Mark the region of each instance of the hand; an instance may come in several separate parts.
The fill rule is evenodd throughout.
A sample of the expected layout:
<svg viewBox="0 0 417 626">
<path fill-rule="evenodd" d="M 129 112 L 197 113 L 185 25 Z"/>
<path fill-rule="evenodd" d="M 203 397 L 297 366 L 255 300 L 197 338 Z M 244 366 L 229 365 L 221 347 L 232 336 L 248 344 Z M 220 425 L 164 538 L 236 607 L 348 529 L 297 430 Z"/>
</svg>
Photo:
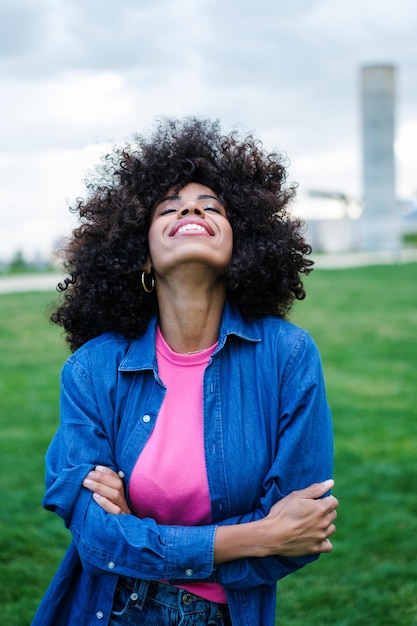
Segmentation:
<svg viewBox="0 0 417 626">
<path fill-rule="evenodd" d="M 337 516 L 336 509 L 339 501 L 333 496 L 322 497 L 334 484 L 333 479 L 319 483 L 315 483 L 302 490 L 294 491 L 273 505 L 269 513 L 263 521 L 266 525 L 269 542 L 268 553 L 291 557 L 326 552 L 330 552 L 333 547 L 329 539 L 334 533 L 336 529 L 334 523 Z"/>
<path fill-rule="evenodd" d="M 83 486 L 93 492 L 93 498 L 103 509 L 109 513 L 116 514 L 129 514 L 131 513 L 126 500 L 123 482 L 117 473 L 107 467 L 99 465 L 87 475 L 83 482 Z"/>
</svg>

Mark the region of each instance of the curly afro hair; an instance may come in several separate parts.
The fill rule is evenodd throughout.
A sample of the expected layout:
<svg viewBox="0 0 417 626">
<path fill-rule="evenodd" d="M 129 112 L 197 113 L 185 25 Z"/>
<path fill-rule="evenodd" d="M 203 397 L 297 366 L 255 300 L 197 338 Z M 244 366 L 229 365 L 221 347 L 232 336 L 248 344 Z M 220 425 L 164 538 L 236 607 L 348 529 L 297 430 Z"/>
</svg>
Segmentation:
<svg viewBox="0 0 417 626">
<path fill-rule="evenodd" d="M 233 232 L 233 254 L 225 273 L 227 296 L 246 319 L 255 319 L 267 315 L 285 318 L 295 299 L 301 300 L 306 296 L 300 274 L 308 275 L 314 263 L 305 257 L 312 252 L 304 237 L 303 223 L 289 214 L 288 206 L 295 193 L 295 186 L 286 186 L 286 168 L 282 155 L 264 152 L 261 142 L 251 136 L 241 136 L 236 131 L 226 136 L 221 133 L 218 122 L 193 118 L 161 120 L 150 137 L 135 136 L 131 143 L 106 155 L 87 186 L 87 198 L 79 200 L 74 212 L 79 212 L 80 224 L 74 231 L 62 253 L 69 276 L 56 288 L 64 294 L 64 299 L 52 315 L 50 320 L 64 328 L 70 348 L 74 350 L 92 338 L 110 330 L 132 339 L 145 332 L 149 319 L 159 311 L 155 293 L 144 293 L 141 284 L 141 276 L 148 254 L 148 232 L 153 208 L 172 185 L 179 189 L 191 182 L 201 183 L 211 188 L 224 201 Z"/>
</svg>

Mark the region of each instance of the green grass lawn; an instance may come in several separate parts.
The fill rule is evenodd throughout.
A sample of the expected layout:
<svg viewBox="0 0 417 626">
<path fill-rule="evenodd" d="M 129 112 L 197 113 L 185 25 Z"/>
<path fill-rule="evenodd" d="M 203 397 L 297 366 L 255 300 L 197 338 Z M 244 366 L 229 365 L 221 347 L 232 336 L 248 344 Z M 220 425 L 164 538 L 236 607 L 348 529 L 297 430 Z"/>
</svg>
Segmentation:
<svg viewBox="0 0 417 626">
<path fill-rule="evenodd" d="M 306 281 L 308 298 L 296 305 L 292 320 L 310 330 L 321 350 L 335 431 L 335 495 L 341 500 L 333 553 L 282 581 L 279 586 L 276 626 L 417 626 L 417 264 L 337 270 L 316 270 Z M 0 591 L 1 623 L 10 626 L 28 626 L 39 601 L 63 554 L 69 539 L 61 521 L 41 508 L 45 451 L 58 422 L 59 371 L 68 352 L 59 330 L 48 323 L 46 311 L 53 293 L 0 295 L 0 445 L 3 474 L 3 500 L 0 512 Z"/>
</svg>

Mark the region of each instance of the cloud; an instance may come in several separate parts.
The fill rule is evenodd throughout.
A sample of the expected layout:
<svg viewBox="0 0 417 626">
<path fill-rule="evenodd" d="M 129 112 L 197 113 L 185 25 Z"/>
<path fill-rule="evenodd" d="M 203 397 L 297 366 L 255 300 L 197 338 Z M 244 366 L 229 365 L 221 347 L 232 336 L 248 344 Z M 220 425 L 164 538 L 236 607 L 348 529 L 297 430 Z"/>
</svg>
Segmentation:
<svg viewBox="0 0 417 626">
<path fill-rule="evenodd" d="M 73 0 L 69 3 L 62 0 L 46 0 L 35 5 L 19 0 L 5 14 L 2 21 L 3 40 L 0 66 L 5 74 L 33 80 L 47 76 L 54 77 L 70 72 L 129 72 L 132 68 L 148 71 L 148 79 L 152 78 L 153 73 L 149 68 L 158 68 L 159 79 L 186 60 L 197 39 L 196 31 L 188 32 L 187 23 L 178 23 L 178 15 L 189 15 L 201 33 L 203 20 L 197 4 L 187 0 L 177 0 L 176 4 L 161 0 L 143 0 L 139 3 L 127 0 L 118 3 L 108 0 Z"/>
<path fill-rule="evenodd" d="M 42 45 L 42 25 L 45 19 L 42 0 L 39 0 L 36 4 L 20 0 L 16 0 L 12 3 L 3 3 L 0 24 L 0 56 L 3 68 L 11 67 L 12 62 L 20 59 L 24 61 L 31 52 Z"/>
<path fill-rule="evenodd" d="M 83 73 L 64 74 L 55 80 L 47 79 L 37 80 L 35 89 L 31 83 L 13 80 L 4 80 L 9 119 L 2 132 L 2 149 L 10 152 L 27 150 L 32 151 L 80 147 L 95 139 L 107 139 L 109 124 L 112 129 L 112 134 L 125 131 L 125 120 L 131 120 L 133 116 L 134 101 L 121 75 L 114 73 Z"/>
<path fill-rule="evenodd" d="M 147 130 L 156 116 L 194 114 L 220 119 L 226 132 L 236 126 L 260 136 L 268 147 L 286 152 L 291 162 L 290 177 L 300 182 L 301 188 L 318 187 L 347 192 L 357 197 L 361 194 L 360 109 L 360 67 L 365 64 L 391 63 L 397 66 L 397 120 L 400 151 L 398 158 L 399 193 L 410 194 L 415 188 L 413 145 L 403 139 L 417 121 L 417 67 L 415 61 L 415 34 L 417 30 L 417 11 L 414 0 L 352 0 L 348 4 L 331 0 L 295 0 L 291 2 L 235 0 L 178 0 L 174 3 L 167 0 L 36 0 L 15 0 L 3 7 L 0 25 L 0 83 L 2 94 L 2 115 L 0 119 L 0 212 L 13 218 L 6 236 L 2 227 L 0 246 L 3 252 L 20 245 L 22 232 L 36 232 L 32 222 L 38 220 L 49 239 L 67 229 L 67 199 L 79 194 L 83 166 L 88 169 L 107 143 L 121 143 L 133 133 Z"/>
</svg>

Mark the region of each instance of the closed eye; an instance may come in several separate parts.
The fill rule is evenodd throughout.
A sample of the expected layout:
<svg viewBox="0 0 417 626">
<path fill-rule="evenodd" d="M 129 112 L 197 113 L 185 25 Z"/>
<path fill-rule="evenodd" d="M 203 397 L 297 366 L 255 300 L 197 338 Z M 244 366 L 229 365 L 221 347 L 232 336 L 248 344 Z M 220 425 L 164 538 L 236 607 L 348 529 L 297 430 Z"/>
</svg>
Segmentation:
<svg viewBox="0 0 417 626">
<path fill-rule="evenodd" d="M 167 208 L 163 210 L 157 215 L 162 216 L 173 212 L 176 213 L 177 211 L 177 210 L 173 208 Z"/>
<path fill-rule="evenodd" d="M 204 211 L 211 211 L 215 212 L 219 214 L 222 214 L 222 211 L 219 209 L 215 207 L 211 206 L 204 208 Z"/>
</svg>

